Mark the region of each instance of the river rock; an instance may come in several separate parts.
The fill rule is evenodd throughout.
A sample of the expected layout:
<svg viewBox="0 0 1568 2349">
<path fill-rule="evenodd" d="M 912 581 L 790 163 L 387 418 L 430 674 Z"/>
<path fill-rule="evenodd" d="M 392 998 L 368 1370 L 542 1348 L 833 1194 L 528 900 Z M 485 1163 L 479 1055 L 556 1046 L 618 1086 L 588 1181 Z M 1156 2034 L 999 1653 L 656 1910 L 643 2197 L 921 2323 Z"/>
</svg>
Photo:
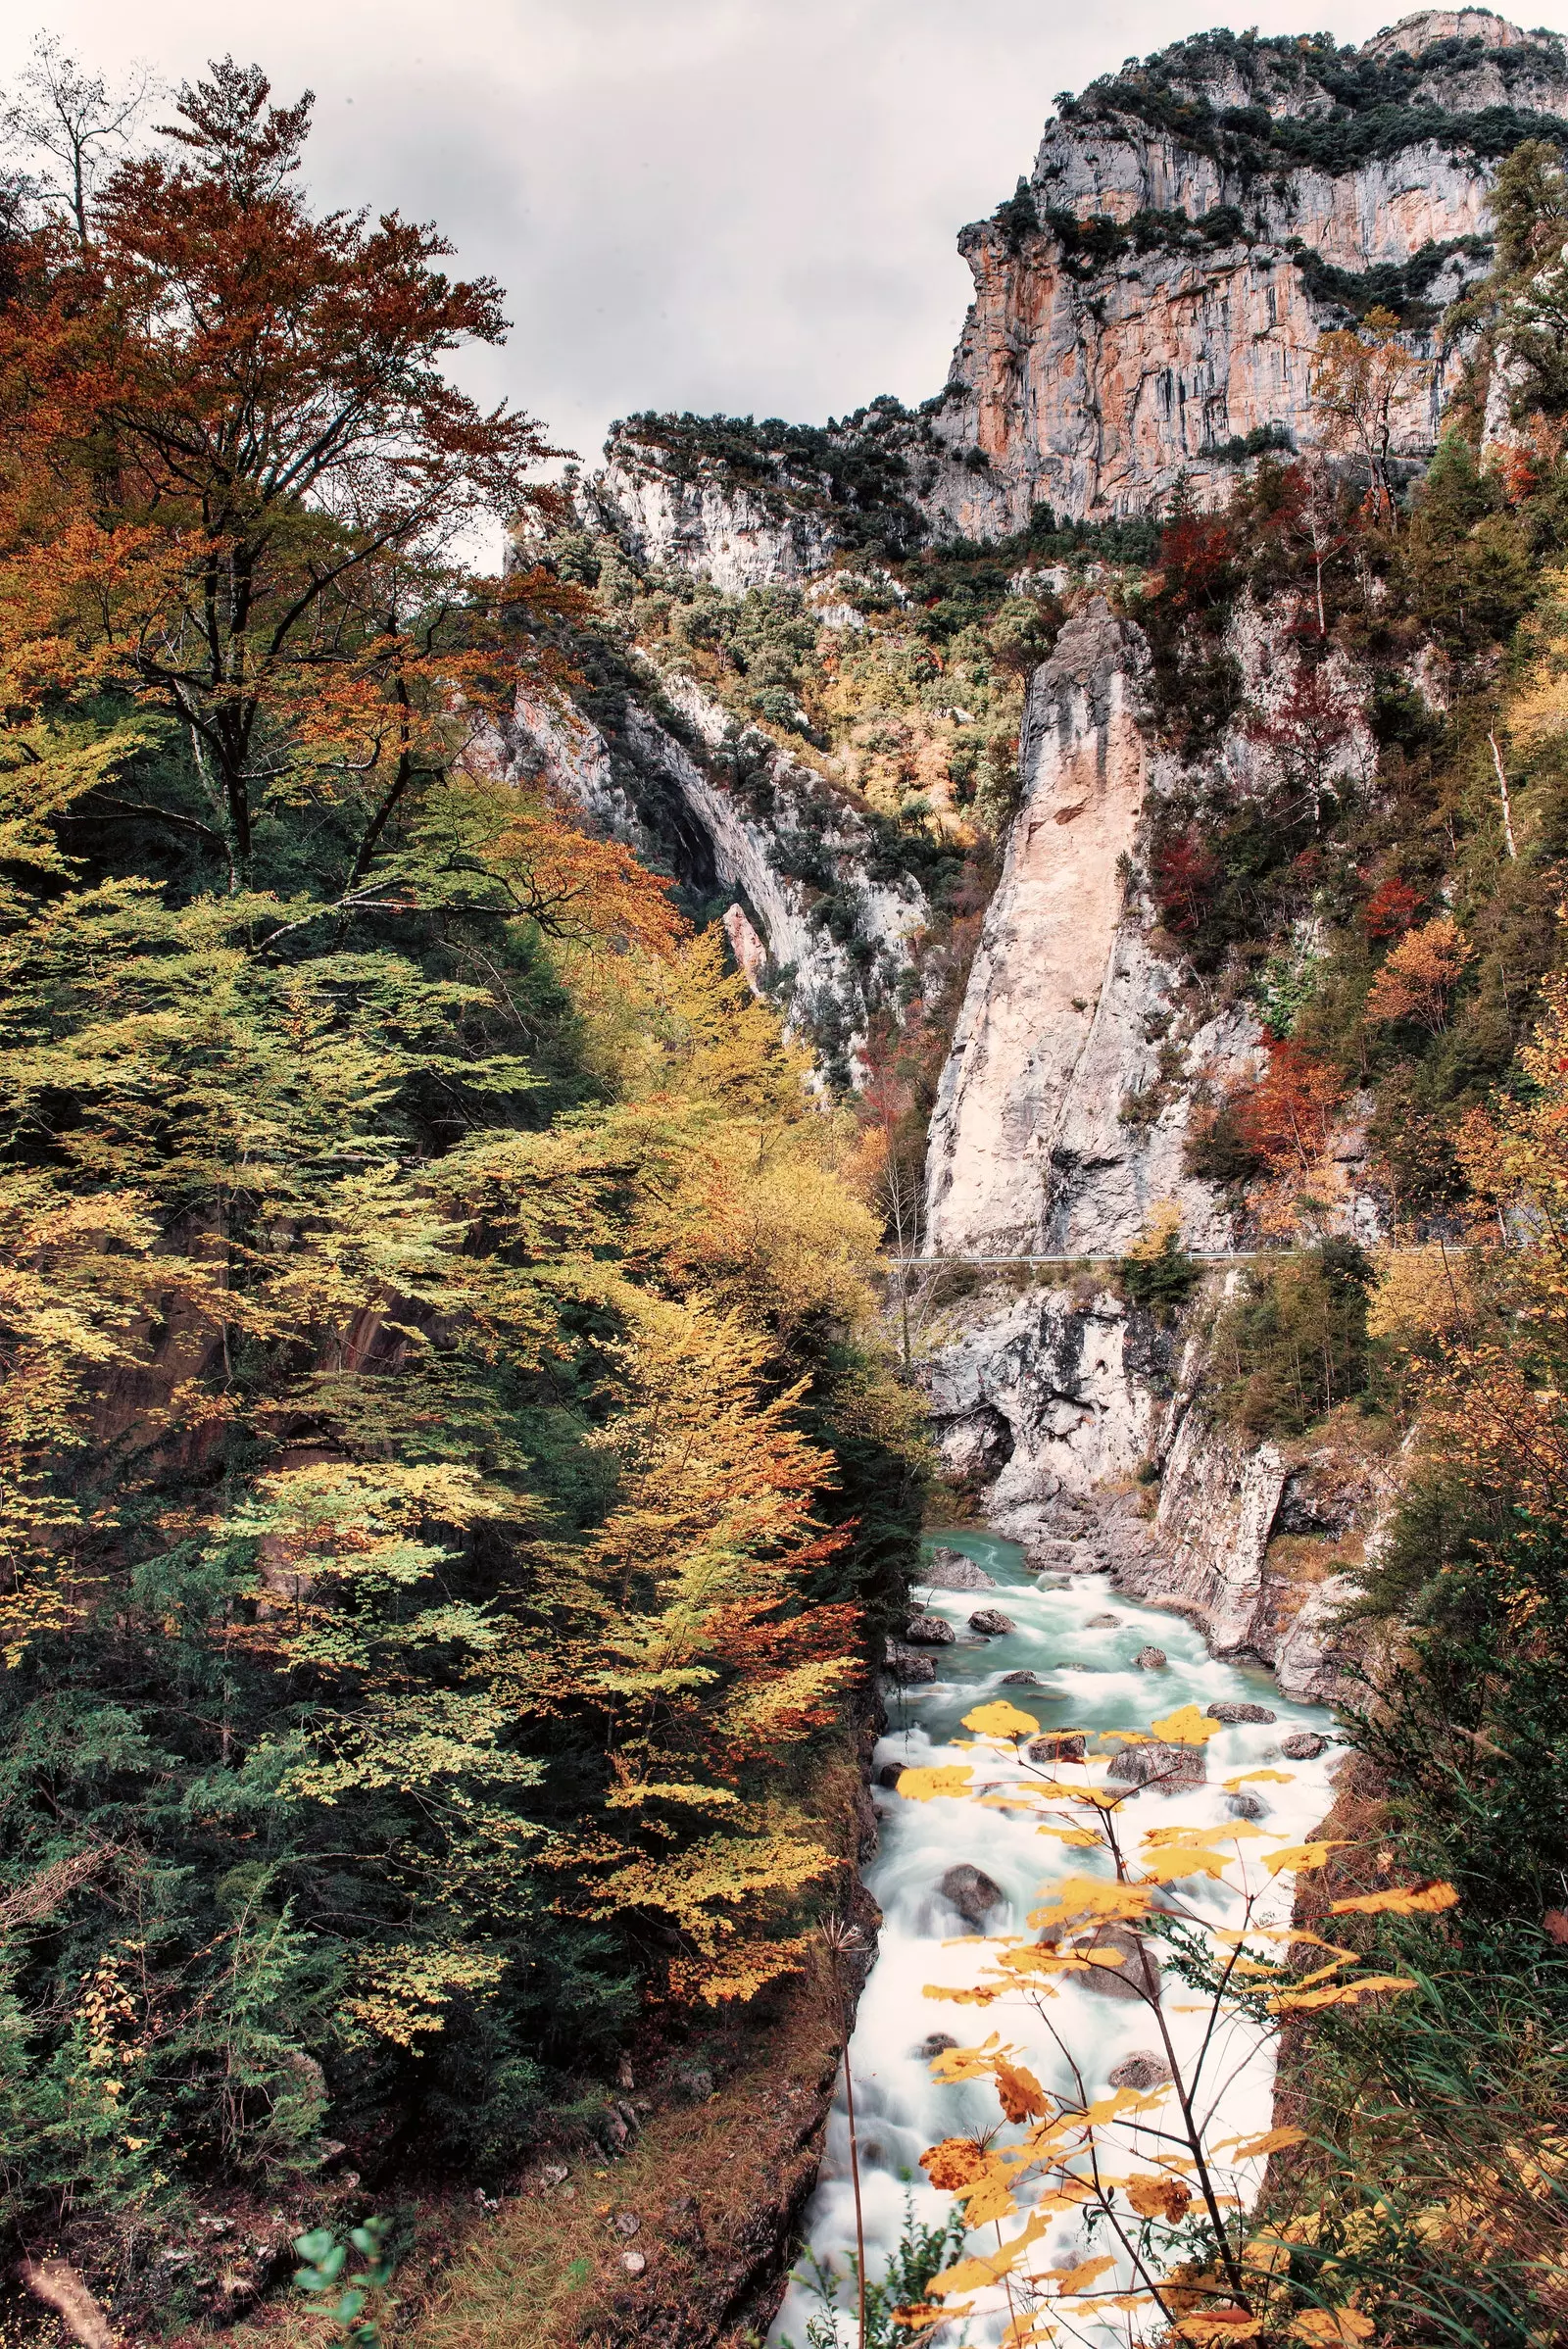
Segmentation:
<svg viewBox="0 0 1568 2349">
<path fill-rule="evenodd" d="M 1081 1763 L 1085 1759 L 1086 1741 L 1085 1733 L 1063 1732 L 1047 1734 L 1032 1740 L 1026 1750 L 1029 1761 L 1036 1764 Z"/>
<path fill-rule="evenodd" d="M 1111 1613 L 1102 1613 L 1086 1620 L 1086 1629 L 1102 1629 L 1118 1628 L 1122 1619 Z"/>
<path fill-rule="evenodd" d="M 1264 1818 L 1268 1808 L 1259 1797 L 1248 1791 L 1236 1791 L 1225 1796 L 1225 1807 L 1230 1816 L 1238 1819 L 1256 1822 Z"/>
<path fill-rule="evenodd" d="M 1217 1701 L 1205 1705 L 1203 1709 L 1207 1717 L 1221 1722 L 1228 1726 L 1242 1724 L 1273 1724 L 1277 1719 L 1277 1714 L 1266 1706 L 1246 1702 Z"/>
<path fill-rule="evenodd" d="M 1327 1739 L 1313 1732 L 1299 1732 L 1290 1735 L 1281 1740 L 1280 1751 L 1286 1757 L 1293 1760 L 1307 1760 L 1317 1758 L 1326 1750 Z"/>
<path fill-rule="evenodd" d="M 939 2054 L 959 2044 L 954 2035 L 943 2031 L 933 2031 L 926 2036 L 915 2050 L 916 2058 L 930 2063 Z"/>
<path fill-rule="evenodd" d="M 905 1636 L 906 1641 L 916 1645 L 944 1645 L 956 1643 L 956 1634 L 952 1625 L 942 1618 L 931 1614 L 919 1613 L 911 1616 L 906 1624 Z"/>
<path fill-rule="evenodd" d="M 936 1681 L 936 1666 L 933 1658 L 916 1648 L 891 1640 L 886 1643 L 885 1668 L 900 1684 L 927 1683 Z"/>
<path fill-rule="evenodd" d="M 1041 1687 L 1046 1686 L 1035 1672 L 1027 1668 L 1007 1672 L 1002 1676 L 999 1685 L 1003 1687 L 1016 1686 Z"/>
<path fill-rule="evenodd" d="M 986 1873 L 969 1863 L 961 1863 L 947 1871 L 941 1881 L 940 1891 L 971 1925 L 979 1925 L 990 1911 L 1004 1899 L 1002 1890 Z"/>
<path fill-rule="evenodd" d="M 1206 1765 L 1202 1747 L 1183 1746 L 1154 1740 L 1116 1748 L 1108 1763 L 1108 1776 L 1126 1786 L 1139 1786 L 1153 1785 L 1159 1791 L 1172 1792 L 1206 1782 Z"/>
<path fill-rule="evenodd" d="M 1092 1935 L 1070 1944 L 1073 1954 L 1085 1954 L 1091 1951 L 1119 1951 L 1122 1962 L 1115 1966 L 1096 1965 L 1071 1979 L 1091 1992 L 1117 2000 L 1152 2002 L 1159 1996 L 1159 1971 L 1157 1962 L 1149 1952 L 1144 1938 L 1127 1923 L 1115 1919 L 1100 1927 Z"/>
<path fill-rule="evenodd" d="M 996 1588 L 995 1579 L 965 1554 L 950 1548 L 938 1547 L 921 1565 L 913 1578 L 923 1588 L 951 1590 L 988 1590 Z"/>
<path fill-rule="evenodd" d="M 972 1612 L 968 1619 L 968 1626 L 971 1631 L 988 1638 L 1003 1636 L 1013 1633 L 1016 1627 L 1012 1619 L 998 1609 L 986 1608 Z"/>
<path fill-rule="evenodd" d="M 879 1787 L 886 1789 L 896 1789 L 902 1771 L 902 1765 L 890 1762 L 880 1766 L 876 1774 L 876 1783 Z"/>
<path fill-rule="evenodd" d="M 1135 1666 L 1142 1670 L 1155 1670 L 1168 1667 L 1168 1659 L 1165 1651 L 1157 1646 L 1151 1644 L 1141 1648 L 1134 1660 Z"/>
<path fill-rule="evenodd" d="M 1172 2075 L 1169 2065 L 1162 2055 L 1152 2051 L 1141 2050 L 1132 2053 L 1114 2067 L 1108 2077 L 1111 2088 L 1129 2088 L 1143 2092 L 1171 2080 Z"/>
</svg>

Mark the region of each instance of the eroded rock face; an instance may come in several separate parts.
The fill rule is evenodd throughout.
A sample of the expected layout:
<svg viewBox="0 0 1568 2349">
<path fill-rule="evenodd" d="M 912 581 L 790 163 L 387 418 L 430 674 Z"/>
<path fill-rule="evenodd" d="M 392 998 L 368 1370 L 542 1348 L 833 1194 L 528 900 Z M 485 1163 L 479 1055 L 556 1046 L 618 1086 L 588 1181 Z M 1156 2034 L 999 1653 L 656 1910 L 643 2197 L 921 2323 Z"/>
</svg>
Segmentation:
<svg viewBox="0 0 1568 2349">
<path fill-rule="evenodd" d="M 934 429 L 947 454 L 921 502 L 949 527 L 981 538 L 1023 528 L 1038 501 L 1076 517 L 1146 512 L 1165 502 L 1182 476 L 1200 504 L 1223 502 L 1233 476 L 1221 453 L 1229 442 L 1270 429 L 1293 446 L 1312 437 L 1310 355 L 1320 334 L 1346 317 L 1320 265 L 1354 275 L 1445 246 L 1430 291 L 1441 306 L 1487 266 L 1487 194 L 1496 166 L 1463 145 L 1437 142 L 1414 114 L 1409 144 L 1337 171 L 1300 157 L 1260 170 L 1234 141 L 1180 142 L 1139 108 L 1147 75 L 1107 76 L 1047 126 L 1029 185 L 1038 226 L 1017 216 L 972 224 L 958 238 L 976 287 Z M 1364 44 L 1368 59 L 1431 52 L 1450 36 L 1431 28 L 1464 20 L 1478 51 L 1440 56 L 1401 94 L 1457 114 L 1496 105 L 1560 114 L 1568 103 L 1562 45 L 1479 11 L 1428 12 Z M 1259 109 L 1276 118 L 1329 112 L 1332 102 L 1310 61 L 1233 48 L 1191 63 L 1181 48 L 1161 59 L 1175 95 L 1201 110 Z M 1426 456 L 1468 353 L 1431 333 L 1422 342 L 1430 373 L 1396 416 L 1396 448 L 1413 459 Z"/>
<path fill-rule="evenodd" d="M 1154 954 L 1126 887 L 1151 783 L 1150 752 L 1141 723 L 1148 657 L 1143 635 L 1097 601 L 1063 627 L 1054 654 L 1032 676 L 1019 754 L 1023 790 L 934 1109 L 927 1163 L 927 1250 L 936 1256 L 1121 1253 L 1141 1235 L 1156 1202 L 1177 1201 L 1188 1246 L 1212 1249 L 1228 1244 L 1230 1219 L 1214 1189 L 1187 1174 L 1184 1158 L 1192 1091 L 1177 1085 L 1155 1109 L 1126 1113 L 1153 1085 L 1170 1017 L 1175 968 Z M 1250 1063 L 1258 1032 L 1247 1012 L 1229 1009 L 1202 1026 L 1184 1047 L 1188 1065 L 1215 1077 Z M 956 1468 L 974 1480 L 992 1437 L 982 1421 L 958 1413 L 942 1438 Z"/>
<path fill-rule="evenodd" d="M 775 988 L 787 972 L 786 1023 L 793 1032 L 841 1043 L 844 1080 L 855 1081 L 858 1067 L 855 1050 L 874 1011 L 890 1000 L 908 962 L 911 940 L 930 917 L 926 899 L 912 880 L 890 883 L 872 878 L 872 836 L 864 816 L 784 750 L 759 734 L 746 739 L 762 782 L 749 798 L 732 787 L 724 763 L 735 747 L 735 729 L 728 715 L 685 678 L 649 679 L 680 718 L 685 738 L 634 697 L 628 697 L 612 736 L 574 708 L 520 687 L 503 734 L 488 749 L 496 769 L 511 779 L 540 779 L 565 795 L 599 827 L 706 895 L 732 893 L 725 928 L 738 965 L 758 993 Z M 811 918 L 811 895 L 788 870 L 804 840 L 829 857 L 854 916 L 854 938 L 844 942 Z"/>
</svg>

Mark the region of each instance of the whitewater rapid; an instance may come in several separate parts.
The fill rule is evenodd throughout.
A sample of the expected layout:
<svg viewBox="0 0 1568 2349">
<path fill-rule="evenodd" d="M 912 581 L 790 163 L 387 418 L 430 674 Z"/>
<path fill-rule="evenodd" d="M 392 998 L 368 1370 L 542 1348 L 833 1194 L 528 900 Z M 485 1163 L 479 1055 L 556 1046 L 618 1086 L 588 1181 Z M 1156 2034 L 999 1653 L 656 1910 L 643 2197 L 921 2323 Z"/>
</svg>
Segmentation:
<svg viewBox="0 0 1568 2349">
<path fill-rule="evenodd" d="M 934 1535 L 924 1546 L 961 1550 L 995 1579 L 996 1591 L 916 1588 L 922 1611 L 946 1617 L 958 1641 L 935 1649 L 936 1683 L 886 1688 L 889 1725 L 875 1751 L 873 1769 L 982 1759 L 954 1745 L 964 1712 L 1000 1696 L 1039 1719 L 1042 1728 L 1139 1729 L 1190 1702 L 1261 1704 L 1278 1719 L 1227 1728 L 1207 1745 L 1207 1783 L 1173 1793 L 1143 1789 L 1122 1812 L 1132 1841 L 1147 1828 L 1236 1819 L 1220 1781 L 1262 1767 L 1293 1775 L 1248 1788 L 1265 1835 L 1302 1841 L 1330 1808 L 1334 1744 L 1313 1760 L 1282 1760 L 1280 1740 L 1298 1731 L 1332 1732 L 1324 1709 L 1288 1701 L 1263 1669 L 1211 1658 L 1199 1632 L 1181 1619 L 1120 1598 L 1103 1575 L 1036 1578 L 1017 1545 L 980 1532 Z M 918 2156 L 943 2137 L 993 2129 L 1000 2115 L 990 2084 L 938 2085 L 920 2046 L 935 2031 L 974 2045 L 994 2030 L 1014 2045 L 1045 2086 L 1072 2096 L 1071 2073 L 1043 2021 L 1017 1999 L 979 2010 L 925 1997 L 926 1984 L 974 1985 L 988 1970 L 984 1943 L 939 1890 L 944 1874 L 962 1861 L 984 1870 L 1006 1897 L 984 1918 L 985 1933 L 1021 1933 L 1045 1886 L 1083 1869 L 1085 1857 L 1041 1837 L 1031 1817 L 959 1800 L 910 1801 L 875 1786 L 881 1845 L 862 1876 L 884 1918 L 851 2042 L 869 2277 L 880 2278 L 903 2230 L 908 2197 L 922 2224 L 943 2219 L 953 2199 L 928 2185 Z M 802 2349 L 821 2300 L 801 2278 L 810 2256 L 847 2278 L 856 2237 L 842 2070 L 818 2183 L 807 2213 L 808 2256 L 799 2263 L 768 2344 Z M 1049 2012 L 1091 2095 L 1105 2091 L 1111 2070 L 1132 2053 L 1158 2050 L 1157 2027 L 1145 2003 L 1100 1995 L 1064 1981 Z M 1214 2070 L 1212 2136 L 1251 2134 L 1271 2125 L 1274 2050 L 1239 2037 Z M 1178 2052 L 1203 2028 L 1196 1995 L 1168 1979 L 1162 2003 Z M 1181 1893 L 1217 1925 L 1236 1915 L 1236 1897 L 1211 1884 Z M 980 1607 L 1001 1609 L 1017 1627 L 1000 1638 L 974 1639 L 967 1619 Z M 1053 2259 L 1073 2254 L 1082 2241 L 1082 2219 L 1069 2213 L 1050 2248 Z M 1288 1922 L 1294 1880 L 1278 1878 L 1266 1915 Z M 977 2317 L 963 2337 L 979 2349 L 997 2338 L 1004 2322 Z M 1015 1767 L 1006 1759 L 975 1769 L 975 1782 L 1004 1783 Z M 1141 1670 L 1133 1659 L 1147 1645 L 1165 1650 L 1166 1667 Z M 1008 1673 L 1035 1671 L 1045 1686 L 1003 1685 Z M 1237 2178 L 1243 2195 L 1257 2184 L 1260 2163 Z M 840 2316 L 840 2340 L 853 2342 L 854 2323 Z"/>
</svg>

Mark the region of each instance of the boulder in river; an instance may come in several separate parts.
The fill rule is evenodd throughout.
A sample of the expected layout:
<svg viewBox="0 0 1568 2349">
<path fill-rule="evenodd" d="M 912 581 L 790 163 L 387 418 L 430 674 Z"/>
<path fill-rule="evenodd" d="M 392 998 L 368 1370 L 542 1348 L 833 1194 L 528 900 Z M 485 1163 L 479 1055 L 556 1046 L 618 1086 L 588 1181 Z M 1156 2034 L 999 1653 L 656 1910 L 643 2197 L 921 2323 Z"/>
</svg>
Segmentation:
<svg viewBox="0 0 1568 2349">
<path fill-rule="evenodd" d="M 906 1628 L 905 1639 L 911 1644 L 931 1646 L 953 1644 L 956 1639 L 953 1626 L 941 1617 L 924 1613 L 916 1613 L 909 1618 Z"/>
<path fill-rule="evenodd" d="M 970 1614 L 967 1625 L 971 1631 L 988 1638 L 1003 1636 L 1013 1633 L 1016 1627 L 1012 1619 L 999 1610 L 991 1608 L 982 1608 Z"/>
<path fill-rule="evenodd" d="M 1159 1993 L 1159 1966 L 1141 1935 L 1127 1923 L 1115 1919 L 1102 1925 L 1091 1935 L 1070 1944 L 1072 1954 L 1117 1953 L 1121 1962 L 1111 1965 L 1098 1964 L 1071 1978 L 1081 1986 L 1100 1995 L 1120 2000 L 1157 2001 Z"/>
<path fill-rule="evenodd" d="M 1207 1717 L 1219 1721 L 1228 1726 L 1242 1724 L 1273 1724 L 1277 1719 L 1276 1712 L 1265 1706 L 1247 1702 L 1217 1701 L 1205 1705 L 1203 1709 Z"/>
<path fill-rule="evenodd" d="M 999 1685 L 1004 1687 L 1016 1686 L 1041 1687 L 1045 1685 L 1034 1671 L 1024 1668 L 1008 1672 L 1002 1676 Z"/>
<path fill-rule="evenodd" d="M 1242 1820 L 1256 1822 L 1267 1816 L 1267 1807 L 1259 1797 L 1248 1791 L 1235 1791 L 1225 1796 L 1225 1806 L 1230 1816 Z"/>
<path fill-rule="evenodd" d="M 1048 1733 L 1032 1740 L 1026 1750 L 1030 1763 L 1050 1765 L 1084 1762 L 1086 1749 L 1086 1735 L 1081 1732 Z"/>
<path fill-rule="evenodd" d="M 886 1644 L 885 1668 L 892 1677 L 902 1684 L 929 1683 L 936 1680 L 936 1666 L 933 1657 L 917 1649 L 890 1639 Z"/>
<path fill-rule="evenodd" d="M 929 2062 L 941 2053 L 957 2045 L 957 2040 L 953 2034 L 940 2031 L 929 2033 L 916 2049 L 915 2053 L 918 2059 Z"/>
<path fill-rule="evenodd" d="M 1323 1737 L 1311 1732 L 1297 1732 L 1281 1740 L 1280 1751 L 1286 1757 L 1293 1760 L 1307 1760 L 1316 1758 L 1326 1750 L 1327 1741 Z"/>
<path fill-rule="evenodd" d="M 965 1554 L 951 1548 L 938 1546 L 917 1570 L 913 1579 L 924 1588 L 952 1590 L 987 1590 L 996 1588 L 995 1579 Z"/>
<path fill-rule="evenodd" d="M 1112 1613 L 1102 1613 L 1086 1620 L 1086 1629 L 1100 1629 L 1118 1628 L 1122 1619 Z"/>
<path fill-rule="evenodd" d="M 1143 2092 L 1170 2081 L 1172 2077 L 1170 2066 L 1161 2054 L 1148 2050 L 1139 2050 L 1122 2059 L 1108 2075 L 1111 2088 L 1129 2088 Z"/>
<path fill-rule="evenodd" d="M 1141 1648 L 1134 1660 L 1136 1667 L 1142 1670 L 1154 1670 L 1166 1668 L 1168 1663 L 1166 1652 L 1157 1646 L 1151 1644 Z"/>
<path fill-rule="evenodd" d="M 1004 1900 L 1003 1891 L 986 1873 L 970 1863 L 960 1863 L 947 1871 L 941 1881 L 940 1891 L 971 1925 L 980 1925 L 989 1912 Z"/>
<path fill-rule="evenodd" d="M 1206 1765 L 1202 1748 L 1151 1741 L 1116 1748 L 1109 1761 L 1108 1777 L 1128 1786 L 1153 1786 L 1162 1792 L 1172 1792 L 1206 1782 Z"/>
<path fill-rule="evenodd" d="M 881 1765 L 876 1774 L 876 1783 L 878 1786 L 887 1789 L 896 1789 L 902 1771 L 903 1766 L 897 1763 L 890 1762 Z"/>
</svg>

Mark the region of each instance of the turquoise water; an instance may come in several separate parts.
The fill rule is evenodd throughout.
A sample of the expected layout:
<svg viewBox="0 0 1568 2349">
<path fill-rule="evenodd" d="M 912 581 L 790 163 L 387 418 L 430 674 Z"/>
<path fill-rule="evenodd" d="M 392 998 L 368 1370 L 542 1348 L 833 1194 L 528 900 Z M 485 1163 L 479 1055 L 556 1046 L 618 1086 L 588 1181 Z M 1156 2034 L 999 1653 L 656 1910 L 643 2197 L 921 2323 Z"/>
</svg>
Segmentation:
<svg viewBox="0 0 1568 2349">
<path fill-rule="evenodd" d="M 975 1704 L 1004 1696 L 1048 1729 L 1138 1729 L 1189 1702 L 1243 1701 L 1271 1707 L 1278 1721 L 1230 1727 L 1208 1744 L 1208 1783 L 1173 1793 L 1142 1790 L 1122 1813 L 1129 1831 L 1234 1819 L 1218 1781 L 1264 1766 L 1291 1773 L 1289 1784 L 1257 1786 L 1264 1834 L 1301 1840 L 1329 1809 L 1333 1747 L 1312 1762 L 1285 1762 L 1278 1743 L 1295 1730 L 1331 1731 L 1324 1709 L 1283 1699 L 1266 1670 L 1210 1658 L 1200 1633 L 1179 1616 L 1125 1600 L 1102 1574 L 1038 1579 L 1017 1545 L 980 1532 L 933 1534 L 924 1546 L 961 1550 L 995 1579 L 996 1591 L 926 1591 L 918 1603 L 954 1624 L 959 1643 L 934 1649 L 937 1683 L 884 1689 L 890 1726 L 877 1745 L 873 1769 L 979 1759 L 951 1744 Z M 1017 2047 L 1046 2086 L 1072 2093 L 1071 2070 L 1042 2019 L 1018 2001 L 979 2011 L 925 1997 L 926 1984 L 973 1985 L 987 1970 L 985 1944 L 939 1891 L 942 1876 L 962 1860 L 985 1870 L 1006 1898 L 983 1920 L 986 1933 L 1021 1933 L 1045 1886 L 1098 1860 L 1042 1838 L 1030 1815 L 955 1800 L 911 1802 L 876 1787 L 881 1848 L 861 1873 L 885 1919 L 852 2040 L 869 2274 L 880 2275 L 901 2233 L 909 2190 L 922 2221 L 942 2216 L 951 2200 L 926 2184 L 917 2157 L 941 2137 L 995 2127 L 999 2111 L 990 2086 L 936 2084 L 919 2045 L 932 2031 L 978 2042 L 994 2028 Z M 1090 2093 L 1105 2088 L 1110 2070 L 1127 2055 L 1159 2045 L 1145 2005 L 1094 1995 L 1065 1981 L 1050 2014 Z M 813 2254 L 843 2275 L 856 2239 L 842 2079 L 806 2228 Z M 1272 2105 L 1273 2049 L 1240 2041 L 1222 2050 L 1212 2135 L 1266 2129 Z M 769 2341 L 802 2344 L 819 2301 L 794 2282 Z M 1211 1884 L 1182 1895 L 1218 1925 L 1237 1913 L 1235 1895 Z M 970 1643 L 968 1616 L 994 1606 L 1014 1620 L 1014 1633 Z M 1040 2267 L 1073 2253 L 1081 2221 L 1069 2214 L 1040 2248 Z M 1203 2020 L 1190 2004 L 1185 2015 L 1167 1989 L 1163 2008 L 1179 2050 Z M 1018 1766 L 1005 1755 L 975 1770 L 975 1782 L 1004 1789 Z M 966 2337 L 980 2349 L 1002 2329 L 1003 2317 L 974 2319 Z M 1140 1671 L 1133 1659 L 1148 1644 L 1165 1650 L 1167 1668 Z M 1272 1896 L 1280 1923 L 1288 1919 L 1294 1886 L 1282 1876 Z M 1004 1675 L 1025 1668 L 1038 1674 L 1045 1687 L 1004 1686 Z M 1257 2183 L 1250 2172 L 1234 2181 L 1244 2197 Z"/>
</svg>

